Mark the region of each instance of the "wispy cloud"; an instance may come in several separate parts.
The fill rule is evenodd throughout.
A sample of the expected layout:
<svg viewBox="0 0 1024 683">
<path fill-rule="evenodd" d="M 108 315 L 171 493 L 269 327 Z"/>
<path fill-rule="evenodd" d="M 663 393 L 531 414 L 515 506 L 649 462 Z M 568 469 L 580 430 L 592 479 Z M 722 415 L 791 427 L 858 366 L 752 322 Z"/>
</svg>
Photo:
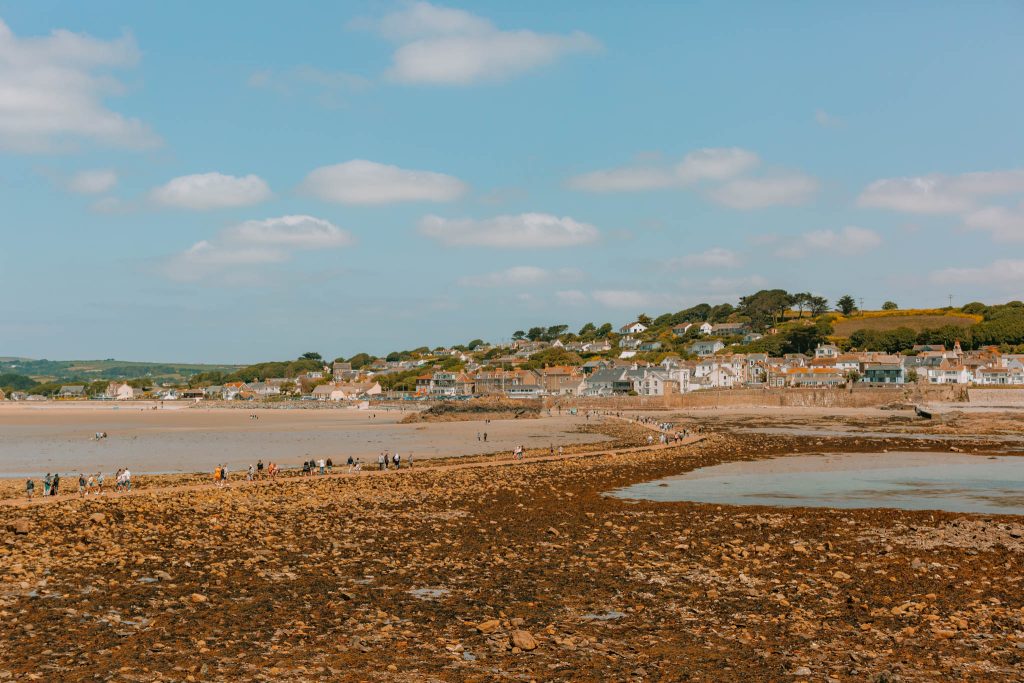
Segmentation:
<svg viewBox="0 0 1024 683">
<path fill-rule="evenodd" d="M 238 177 L 214 172 L 177 177 L 150 192 L 150 199 L 157 204 L 169 207 L 193 210 L 205 210 L 253 205 L 269 199 L 272 195 L 269 187 L 263 179 L 255 175 L 249 175 Z"/>
<path fill-rule="evenodd" d="M 609 308 L 615 308 L 642 309 L 654 305 L 666 295 L 661 292 L 627 289 L 603 289 L 591 291 L 591 296 L 594 301 Z"/>
<path fill-rule="evenodd" d="M 817 125 L 826 128 L 838 128 L 843 126 L 843 121 L 838 117 L 833 115 L 822 109 L 817 109 L 814 114 L 814 118 Z"/>
<path fill-rule="evenodd" d="M 597 51 L 602 46 L 595 38 L 578 31 L 565 34 L 539 33 L 528 30 L 501 30 L 488 20 L 464 10 L 439 6 L 421 1 L 412 3 L 376 21 L 363 19 L 352 23 L 351 27 L 372 29 L 397 44 L 386 76 L 396 82 L 433 85 L 464 85 L 510 78 L 552 63 L 567 55 Z"/>
<path fill-rule="evenodd" d="M 736 268 L 742 265 L 742 258 L 734 251 L 720 247 L 714 247 L 699 253 L 689 254 L 669 261 L 669 266 L 682 266 L 690 268 Z"/>
<path fill-rule="evenodd" d="M 570 178 L 567 184 L 572 189 L 596 193 L 629 192 L 697 187 L 714 202 L 732 208 L 746 210 L 781 205 L 797 205 L 806 203 L 818 190 L 818 181 L 801 172 L 770 170 L 758 176 L 746 175 L 762 163 L 757 153 L 737 147 L 701 149 L 689 153 L 676 165 L 657 165 L 645 164 L 624 166 L 590 172 Z"/>
<path fill-rule="evenodd" d="M 970 212 L 964 216 L 965 227 L 970 230 L 989 232 L 995 242 L 1019 242 L 1024 241 L 1024 202 L 1016 207 L 994 206 L 986 207 Z"/>
<path fill-rule="evenodd" d="M 583 276 L 583 272 L 576 268 L 546 269 L 534 266 L 516 266 L 506 269 L 481 275 L 465 276 L 459 279 L 459 284 L 464 287 L 506 288 L 511 287 L 528 287 L 580 281 Z"/>
<path fill-rule="evenodd" d="M 514 249 L 570 247 L 593 243 L 599 239 L 599 232 L 594 226 L 569 218 L 540 213 L 525 213 L 516 215 L 504 215 L 486 219 L 449 219 L 433 215 L 424 217 L 420 222 L 419 229 L 422 234 L 449 246 L 475 246 Z"/>
<path fill-rule="evenodd" d="M 46 37 L 19 37 L 0 19 L 0 137 L 0 148 L 25 152 L 50 151 L 83 140 L 119 147 L 144 148 L 160 144 L 159 138 L 140 120 L 127 117 L 108 108 L 104 101 L 107 97 L 122 94 L 125 87 L 108 72 L 135 66 L 139 60 L 139 51 L 130 33 L 109 41 L 65 30 L 56 30 Z"/>
<path fill-rule="evenodd" d="M 571 289 L 569 290 L 560 290 L 556 292 L 556 298 L 559 303 L 571 306 L 584 306 L 590 301 L 585 293 L 577 289 Z"/>
<path fill-rule="evenodd" d="M 1014 259 L 1001 259 L 983 267 L 957 268 L 948 268 L 931 272 L 929 277 L 930 281 L 935 284 L 949 285 L 966 284 L 991 286 L 996 288 L 1009 287 L 1019 287 L 1024 285 L 1024 260 Z"/>
<path fill-rule="evenodd" d="M 296 252 L 349 246 L 355 241 L 350 233 L 323 219 L 305 215 L 291 215 L 275 218 L 248 221 L 229 227 L 210 240 L 202 240 L 167 260 L 161 269 L 169 279 L 186 282 L 208 281 L 229 284 L 247 284 L 266 280 L 264 274 L 253 269 L 253 266 L 281 263 L 289 260 Z"/>
<path fill-rule="evenodd" d="M 456 177 L 431 171 L 411 170 L 359 159 L 315 169 L 305 179 L 300 187 L 300 191 L 325 201 L 344 204 L 361 205 L 378 205 L 413 201 L 446 202 L 458 199 L 467 192 L 467 185 Z"/>
<path fill-rule="evenodd" d="M 594 171 L 571 178 L 568 183 L 570 188 L 591 192 L 629 192 L 689 186 L 700 181 L 711 180 L 721 181 L 734 177 L 758 165 L 760 161 L 755 153 L 744 149 L 734 147 L 730 148 L 706 148 L 690 152 L 676 165 L 634 165 Z"/>
<path fill-rule="evenodd" d="M 776 255 L 783 258 L 803 258 L 819 252 L 827 251 L 839 254 L 860 254 L 882 245 L 882 237 L 875 231 L 855 226 L 847 226 L 839 230 L 830 229 L 807 232 L 780 246 L 775 251 Z"/>
<path fill-rule="evenodd" d="M 818 180 L 804 174 L 794 172 L 755 178 L 737 178 L 709 191 L 707 196 L 715 202 L 734 209 L 747 210 L 777 206 L 793 206 L 806 204 L 818 190 Z"/>
<path fill-rule="evenodd" d="M 981 197 L 1008 195 L 1024 193 L 1024 169 L 967 173 L 953 176 L 938 174 L 923 176 L 879 179 L 867 186 L 858 198 L 858 203 L 861 207 L 886 209 L 900 212 L 924 214 L 952 214 L 965 212 L 973 208 Z"/>
<path fill-rule="evenodd" d="M 117 185 L 118 179 L 117 173 L 108 169 L 94 169 L 81 171 L 75 174 L 68 180 L 67 187 L 73 192 L 81 194 L 98 194 L 109 191 Z"/>
</svg>

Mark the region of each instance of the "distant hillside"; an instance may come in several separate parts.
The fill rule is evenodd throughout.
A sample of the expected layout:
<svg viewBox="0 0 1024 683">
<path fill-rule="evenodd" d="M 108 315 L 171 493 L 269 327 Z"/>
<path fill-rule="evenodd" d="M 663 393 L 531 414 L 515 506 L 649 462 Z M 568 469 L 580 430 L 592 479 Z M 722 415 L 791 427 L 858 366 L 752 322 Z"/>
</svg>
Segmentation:
<svg viewBox="0 0 1024 683">
<path fill-rule="evenodd" d="M 903 327 L 919 332 L 926 329 L 935 329 L 947 326 L 967 328 L 982 321 L 982 316 L 962 313 L 900 311 L 885 311 L 879 312 L 871 311 L 863 314 L 836 318 L 833 324 L 833 335 L 840 337 L 848 337 L 857 330 L 888 331 Z"/>
<path fill-rule="evenodd" d="M 80 360 L 58 361 L 42 359 L 4 358 L 0 360 L 0 373 L 11 373 L 30 377 L 40 382 L 49 382 L 79 380 L 85 382 L 107 379 L 126 380 L 130 379 L 149 378 L 155 381 L 180 382 L 195 374 L 210 372 L 232 372 L 243 366 L 235 365 L 222 365 L 146 362 L 120 361 L 115 359 L 97 360 Z"/>
</svg>

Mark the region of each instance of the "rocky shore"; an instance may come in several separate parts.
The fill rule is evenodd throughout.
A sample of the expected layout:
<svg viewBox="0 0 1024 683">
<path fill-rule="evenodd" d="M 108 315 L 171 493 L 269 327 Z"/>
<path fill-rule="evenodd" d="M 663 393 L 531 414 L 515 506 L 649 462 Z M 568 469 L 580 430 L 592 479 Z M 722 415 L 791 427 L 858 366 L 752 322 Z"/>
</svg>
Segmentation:
<svg viewBox="0 0 1024 683">
<path fill-rule="evenodd" d="M 1021 680 L 1024 667 L 1022 526 L 1019 519 L 894 510 L 784 509 L 625 501 L 603 495 L 612 489 L 720 462 L 800 452 L 877 450 L 870 439 L 727 434 L 723 430 L 691 446 L 543 462 L 499 463 L 480 456 L 476 466 L 446 467 L 443 461 L 397 475 L 313 479 L 290 477 L 262 486 L 185 485 L 118 499 L 73 499 L 42 506 L 0 508 L 0 680 L 62 681 L 680 681 L 974 681 Z M 646 443 L 646 428 L 611 422 L 598 426 L 622 445 Z M 886 448 L 939 451 L 943 445 L 893 437 Z"/>
</svg>

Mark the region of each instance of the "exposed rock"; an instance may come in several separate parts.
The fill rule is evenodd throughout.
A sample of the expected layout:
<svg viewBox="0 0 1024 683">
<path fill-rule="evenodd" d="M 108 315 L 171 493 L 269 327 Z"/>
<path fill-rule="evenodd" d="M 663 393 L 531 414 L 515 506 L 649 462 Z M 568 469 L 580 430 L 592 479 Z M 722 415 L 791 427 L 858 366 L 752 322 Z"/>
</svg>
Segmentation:
<svg viewBox="0 0 1024 683">
<path fill-rule="evenodd" d="M 9 522 L 7 526 L 9 530 L 18 535 L 27 535 L 31 529 L 31 524 L 29 520 L 24 518 L 19 518 Z"/>
<path fill-rule="evenodd" d="M 510 637 L 512 645 L 524 651 L 530 651 L 537 648 L 537 643 L 533 635 L 527 631 L 523 630 L 513 630 Z"/>
<path fill-rule="evenodd" d="M 500 629 L 501 625 L 500 621 L 497 619 L 492 619 L 477 623 L 476 628 L 481 634 L 490 634 Z"/>
</svg>

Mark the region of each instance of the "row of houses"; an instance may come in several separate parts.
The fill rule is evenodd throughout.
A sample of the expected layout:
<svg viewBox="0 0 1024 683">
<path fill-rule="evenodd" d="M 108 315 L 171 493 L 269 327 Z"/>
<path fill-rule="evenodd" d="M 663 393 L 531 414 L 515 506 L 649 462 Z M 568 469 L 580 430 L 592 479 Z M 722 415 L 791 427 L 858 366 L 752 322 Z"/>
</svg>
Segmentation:
<svg viewBox="0 0 1024 683">
<path fill-rule="evenodd" d="M 1024 354 L 1001 354 L 994 347 L 965 353 L 958 346 L 948 351 L 941 347 L 918 347 L 908 356 L 874 352 L 844 353 L 834 345 L 820 344 L 811 355 L 795 353 L 773 358 L 763 353 L 721 354 L 721 342 L 699 342 L 712 351 L 697 360 L 686 361 L 671 355 L 658 365 L 634 363 L 620 359 L 590 361 L 578 367 L 560 366 L 534 370 L 523 369 L 425 373 L 416 379 L 416 393 L 423 396 L 447 397 L 501 394 L 511 397 L 568 396 L 587 396 L 596 397 L 628 394 L 654 396 L 708 389 L 724 389 L 742 387 L 841 387 L 856 382 L 872 385 L 899 385 L 912 381 L 935 384 L 1024 385 Z"/>
<path fill-rule="evenodd" d="M 689 322 L 673 326 L 672 331 L 675 336 L 681 337 L 686 335 L 695 328 L 701 335 L 708 336 L 714 335 L 725 336 L 744 335 L 751 331 L 748 323 L 740 322 L 734 322 L 714 324 L 706 321 L 701 323 Z M 636 321 L 620 327 L 619 332 L 623 335 L 635 335 L 645 333 L 649 328 L 646 324 Z"/>
</svg>

